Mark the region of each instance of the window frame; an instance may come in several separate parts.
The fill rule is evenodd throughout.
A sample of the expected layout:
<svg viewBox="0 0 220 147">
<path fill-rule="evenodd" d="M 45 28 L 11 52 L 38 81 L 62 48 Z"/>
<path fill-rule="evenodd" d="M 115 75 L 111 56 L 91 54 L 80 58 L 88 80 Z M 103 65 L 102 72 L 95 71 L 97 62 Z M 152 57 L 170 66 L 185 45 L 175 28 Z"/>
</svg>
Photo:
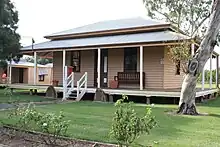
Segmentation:
<svg viewBox="0 0 220 147">
<path fill-rule="evenodd" d="M 138 53 L 137 48 L 133 47 L 134 48 L 125 48 L 124 51 L 124 72 L 137 72 L 138 58 Z M 127 66 L 126 62 L 126 58 L 129 57 L 130 59 L 129 59 L 131 62 L 132 58 L 131 58 L 132 56 L 136 58 L 136 63 L 134 62 L 132 62 L 136 64 L 135 65 L 131 67 L 132 66 Z M 131 68 L 128 68 L 129 67 Z M 135 69 L 132 69 L 133 68 Z"/>
<path fill-rule="evenodd" d="M 181 75 L 181 66 L 180 68 L 181 64 L 180 61 L 177 61 L 176 65 L 175 63 L 175 75 Z"/>
<path fill-rule="evenodd" d="M 39 80 L 37 81 L 41 82 L 44 82 L 45 80 L 45 75 L 40 75 L 38 76 Z M 42 77 L 42 78 L 41 79 L 41 77 Z"/>
<path fill-rule="evenodd" d="M 81 72 L 81 51 L 72 51 L 71 54 L 71 65 L 73 68 L 73 72 Z M 74 56 L 74 52 L 78 52 L 78 59 L 77 57 L 78 61 L 78 66 L 79 66 L 77 71 L 75 67 L 77 67 L 73 65 L 73 61 L 74 57 L 72 56 Z"/>
</svg>

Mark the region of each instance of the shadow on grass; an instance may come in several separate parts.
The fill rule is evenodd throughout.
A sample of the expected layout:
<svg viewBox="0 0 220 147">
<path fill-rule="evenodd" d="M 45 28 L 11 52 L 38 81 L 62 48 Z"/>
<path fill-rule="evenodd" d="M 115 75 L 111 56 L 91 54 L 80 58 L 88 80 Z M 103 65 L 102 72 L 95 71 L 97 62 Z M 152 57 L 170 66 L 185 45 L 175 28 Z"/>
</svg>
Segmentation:
<svg viewBox="0 0 220 147">
<path fill-rule="evenodd" d="M 197 104 L 197 106 L 208 107 L 219 107 L 220 109 L 220 97 L 215 98 L 217 99 L 210 100 L 203 103 Z"/>
<path fill-rule="evenodd" d="M 67 119 L 75 123 L 72 123 L 68 131 L 69 136 L 74 138 L 105 142 L 115 143 L 115 140 L 109 139 L 109 132 L 111 125 L 113 115 L 115 111 L 113 104 L 92 102 L 73 102 L 75 103 L 63 104 L 58 104 L 50 105 L 46 107 L 38 107 L 39 111 L 48 112 L 54 112 L 56 113 L 62 110 Z M 154 115 L 158 125 L 151 131 L 150 135 L 144 135 L 139 138 L 137 143 L 144 146 L 149 145 L 153 145 L 157 142 L 161 143 L 165 140 L 170 140 L 174 141 L 177 136 L 181 136 L 183 131 L 187 132 L 187 127 L 199 119 L 199 118 L 184 116 L 180 115 L 168 114 L 168 112 L 174 111 L 176 107 L 171 105 L 155 105 L 155 107 L 152 107 L 152 114 Z M 146 105 L 139 105 L 134 107 L 139 115 L 143 116 L 146 109 Z M 4 113 L 0 114 L 0 118 L 2 114 L 2 119 L 6 117 Z"/>
<path fill-rule="evenodd" d="M 154 107 L 156 108 L 152 108 L 153 115 L 154 115 L 157 122 L 157 126 L 151 131 L 150 135 L 144 135 L 140 137 L 137 141 L 137 142 L 142 144 L 143 145 L 154 146 L 155 144 L 155 142 L 160 142 L 166 140 L 170 140 L 171 138 L 174 140 L 176 139 L 173 139 L 179 136 L 183 134 L 181 133 L 188 130 L 184 130 L 183 128 L 187 127 L 194 123 L 196 121 L 198 121 L 198 118 L 191 116 L 178 115 L 174 112 L 176 112 L 176 109 L 173 107 Z"/>
<path fill-rule="evenodd" d="M 207 115 L 209 116 L 216 117 L 216 118 L 220 118 L 220 115 L 219 114 L 215 114 L 211 113 Z"/>
</svg>

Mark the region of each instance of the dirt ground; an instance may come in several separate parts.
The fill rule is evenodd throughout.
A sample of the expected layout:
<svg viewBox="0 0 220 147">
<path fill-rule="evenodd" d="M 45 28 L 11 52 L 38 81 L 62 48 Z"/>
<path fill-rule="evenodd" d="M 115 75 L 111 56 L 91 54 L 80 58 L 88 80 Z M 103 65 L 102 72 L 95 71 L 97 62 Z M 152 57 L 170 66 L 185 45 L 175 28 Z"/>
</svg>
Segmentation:
<svg viewBox="0 0 220 147">
<path fill-rule="evenodd" d="M 46 139 L 48 143 L 48 136 L 36 133 L 24 132 L 22 132 L 8 128 L 4 127 L 0 127 L 0 147 L 115 147 L 115 145 L 110 144 L 106 144 L 94 142 L 78 140 L 66 139 L 64 138 L 60 139 L 56 139 L 56 144 L 51 144 L 45 143 L 45 141 Z M 49 138 L 52 140 L 55 138 Z"/>
</svg>

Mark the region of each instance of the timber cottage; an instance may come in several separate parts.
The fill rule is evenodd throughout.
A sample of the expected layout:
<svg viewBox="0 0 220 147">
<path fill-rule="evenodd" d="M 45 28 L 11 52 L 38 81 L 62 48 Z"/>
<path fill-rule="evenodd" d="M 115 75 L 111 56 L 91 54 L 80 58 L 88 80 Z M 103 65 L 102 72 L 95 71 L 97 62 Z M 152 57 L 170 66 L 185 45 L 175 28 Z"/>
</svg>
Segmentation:
<svg viewBox="0 0 220 147">
<path fill-rule="evenodd" d="M 183 78 L 183 74 L 179 68 L 169 60 L 166 46 L 178 44 L 180 40 L 187 40 L 191 39 L 187 36 L 176 32 L 174 27 L 168 23 L 161 22 L 147 18 L 148 19 L 139 17 L 137 18 L 114 20 L 99 22 L 45 36 L 49 41 L 37 44 L 30 46 L 24 47 L 21 51 L 25 54 L 34 54 L 34 56 L 53 56 L 53 80 L 58 81 L 58 85 L 55 86 L 56 90 L 64 93 L 64 99 L 70 97 L 72 91 L 76 91 L 76 96 L 77 100 L 81 99 L 85 93 L 94 93 L 97 87 L 103 89 L 107 94 L 112 95 L 124 94 L 131 95 L 151 97 L 151 96 L 172 97 L 179 97 L 181 85 Z M 204 87 L 197 92 L 197 97 L 216 92 L 216 90 L 211 87 L 207 91 Z M 31 85 L 26 85 L 26 88 L 33 88 L 33 84 L 35 88 L 43 88 L 37 86 L 35 77 L 34 83 Z M 197 44 L 192 44 L 191 50 L 193 54 L 197 47 Z M 218 54 L 214 52 L 211 56 L 218 58 Z M 13 87 L 19 87 L 15 83 Z M 38 68 L 35 65 L 35 70 Z"/>
</svg>

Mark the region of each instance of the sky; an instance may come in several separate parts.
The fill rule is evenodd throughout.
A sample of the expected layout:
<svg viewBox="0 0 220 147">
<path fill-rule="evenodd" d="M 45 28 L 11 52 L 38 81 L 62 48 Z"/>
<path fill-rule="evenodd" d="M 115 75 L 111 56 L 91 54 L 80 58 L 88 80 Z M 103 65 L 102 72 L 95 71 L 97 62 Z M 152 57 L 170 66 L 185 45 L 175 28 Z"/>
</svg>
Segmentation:
<svg viewBox="0 0 220 147">
<path fill-rule="evenodd" d="M 19 13 L 19 26 L 18 31 L 22 37 L 22 43 L 26 45 L 31 44 L 31 37 L 33 37 L 36 42 L 43 42 L 43 36 L 51 34 L 57 32 L 62 31 L 84 25 L 92 23 L 99 21 L 115 19 L 126 18 L 131 17 L 142 16 L 146 15 L 146 11 L 143 5 L 142 0 L 61 0 L 11 0 L 14 2 L 17 9 Z"/>
<path fill-rule="evenodd" d="M 36 43 L 45 41 L 43 36 L 62 31 L 74 28 L 80 26 L 100 21 L 116 19 L 133 17 L 142 16 L 146 16 L 147 12 L 142 2 L 144 0 L 12 0 L 15 4 L 16 8 L 19 13 L 19 24 L 18 32 L 21 36 L 21 41 L 22 45 L 31 45 L 31 38 L 33 37 Z M 213 69 L 215 69 L 216 61 L 213 61 Z M 208 68 L 209 66 L 209 61 L 205 67 Z M 215 50 L 219 53 L 220 49 Z"/>
</svg>

